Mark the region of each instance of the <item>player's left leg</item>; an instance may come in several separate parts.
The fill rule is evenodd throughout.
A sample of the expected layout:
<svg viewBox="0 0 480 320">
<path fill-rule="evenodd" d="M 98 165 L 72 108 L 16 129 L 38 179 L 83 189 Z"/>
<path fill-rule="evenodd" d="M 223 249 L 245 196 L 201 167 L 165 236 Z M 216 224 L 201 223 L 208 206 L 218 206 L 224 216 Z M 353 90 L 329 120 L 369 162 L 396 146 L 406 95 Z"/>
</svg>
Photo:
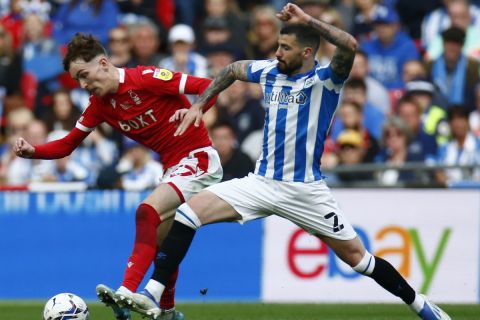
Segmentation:
<svg viewBox="0 0 480 320">
<path fill-rule="evenodd" d="M 350 240 L 342 240 L 336 239 L 326 236 L 319 236 L 336 254 L 339 258 L 351 266 L 354 270 L 375 280 L 382 287 L 394 295 L 402 299 L 421 319 L 430 320 L 447 320 L 451 318 L 442 310 L 437 306 L 431 302 L 424 296 L 416 292 L 393 266 L 387 261 L 379 257 L 374 256 L 367 251 L 358 236 Z"/>
</svg>

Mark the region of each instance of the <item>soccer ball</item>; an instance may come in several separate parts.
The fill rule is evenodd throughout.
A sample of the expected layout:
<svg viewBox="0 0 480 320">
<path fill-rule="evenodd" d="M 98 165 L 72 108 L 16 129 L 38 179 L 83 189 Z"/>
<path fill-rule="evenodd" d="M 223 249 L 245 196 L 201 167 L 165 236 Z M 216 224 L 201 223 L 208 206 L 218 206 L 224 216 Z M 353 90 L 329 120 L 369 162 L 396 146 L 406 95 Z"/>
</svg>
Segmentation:
<svg viewBox="0 0 480 320">
<path fill-rule="evenodd" d="M 43 314 L 43 320 L 65 320 L 69 319 L 76 320 L 89 320 L 89 313 L 88 308 L 85 302 L 79 297 L 71 293 L 60 293 L 48 300 L 45 306 Z"/>
</svg>

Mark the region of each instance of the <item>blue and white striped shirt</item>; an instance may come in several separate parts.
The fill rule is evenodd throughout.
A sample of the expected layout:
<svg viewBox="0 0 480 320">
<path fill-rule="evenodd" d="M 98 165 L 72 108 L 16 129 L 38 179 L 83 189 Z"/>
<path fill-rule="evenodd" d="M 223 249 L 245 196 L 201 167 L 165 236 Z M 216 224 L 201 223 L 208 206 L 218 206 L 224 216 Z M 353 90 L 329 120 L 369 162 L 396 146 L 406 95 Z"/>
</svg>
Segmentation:
<svg viewBox="0 0 480 320">
<path fill-rule="evenodd" d="M 247 75 L 248 81 L 261 84 L 263 91 L 266 108 L 262 153 L 256 165 L 255 174 L 276 180 L 286 181 L 309 182 L 322 179 L 320 167 L 320 161 L 323 151 L 325 139 L 338 103 L 340 91 L 344 81 L 334 74 L 330 65 L 320 67 L 318 63 L 308 72 L 291 76 L 280 73 L 277 67 L 278 60 L 262 60 L 253 62 L 248 66 Z"/>
</svg>

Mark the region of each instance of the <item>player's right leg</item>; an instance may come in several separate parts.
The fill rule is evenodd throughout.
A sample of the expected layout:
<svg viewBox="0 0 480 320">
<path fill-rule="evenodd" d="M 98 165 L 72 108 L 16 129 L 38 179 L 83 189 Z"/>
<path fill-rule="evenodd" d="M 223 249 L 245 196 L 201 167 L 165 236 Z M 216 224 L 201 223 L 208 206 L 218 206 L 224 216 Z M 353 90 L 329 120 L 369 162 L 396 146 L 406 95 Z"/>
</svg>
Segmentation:
<svg viewBox="0 0 480 320">
<path fill-rule="evenodd" d="M 132 294 L 132 299 L 131 310 L 153 319 L 158 319 L 160 312 L 159 306 L 155 303 L 162 294 L 171 276 L 183 259 L 187 252 L 198 228 L 205 224 L 227 221 L 233 221 L 241 219 L 241 217 L 232 206 L 211 192 L 204 190 L 179 207 L 177 211 L 173 225 L 167 237 L 159 250 L 155 264 L 155 270 L 151 280 L 147 284 L 144 290 L 139 293 Z"/>
<path fill-rule="evenodd" d="M 167 234 L 173 221 L 173 217 L 176 208 L 182 201 L 176 191 L 172 187 L 167 184 L 160 184 L 137 208 L 135 219 L 136 235 L 132 253 L 128 260 L 127 266 L 122 284 L 116 291 L 114 295 L 110 296 L 106 286 L 101 284 L 97 287 L 97 293 L 100 300 L 112 308 L 115 314 L 117 314 L 116 310 L 122 310 L 124 307 L 124 300 L 136 291 L 145 274 L 155 257 L 157 250 L 157 231 Z M 120 295 L 123 299 L 118 299 Z"/>
</svg>

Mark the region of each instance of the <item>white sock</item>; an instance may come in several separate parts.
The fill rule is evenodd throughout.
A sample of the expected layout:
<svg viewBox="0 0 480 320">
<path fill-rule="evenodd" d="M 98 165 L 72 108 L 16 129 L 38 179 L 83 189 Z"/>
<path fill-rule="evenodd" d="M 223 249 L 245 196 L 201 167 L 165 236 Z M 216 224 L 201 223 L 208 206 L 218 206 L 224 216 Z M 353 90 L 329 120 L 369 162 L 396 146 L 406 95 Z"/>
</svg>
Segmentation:
<svg viewBox="0 0 480 320">
<path fill-rule="evenodd" d="M 123 286 L 122 286 L 118 288 L 116 292 L 118 293 L 125 294 L 127 295 L 132 293 L 131 290 L 130 290 L 127 288 Z"/>
<path fill-rule="evenodd" d="M 425 300 L 421 295 L 417 294 L 416 295 L 414 302 L 408 306 L 412 309 L 412 310 L 418 314 L 423 308 L 424 304 L 425 304 Z"/>
<path fill-rule="evenodd" d="M 165 286 L 156 280 L 150 279 L 147 284 L 145 288 L 155 299 L 156 302 L 159 302 L 162 294 L 165 288 Z"/>
</svg>

